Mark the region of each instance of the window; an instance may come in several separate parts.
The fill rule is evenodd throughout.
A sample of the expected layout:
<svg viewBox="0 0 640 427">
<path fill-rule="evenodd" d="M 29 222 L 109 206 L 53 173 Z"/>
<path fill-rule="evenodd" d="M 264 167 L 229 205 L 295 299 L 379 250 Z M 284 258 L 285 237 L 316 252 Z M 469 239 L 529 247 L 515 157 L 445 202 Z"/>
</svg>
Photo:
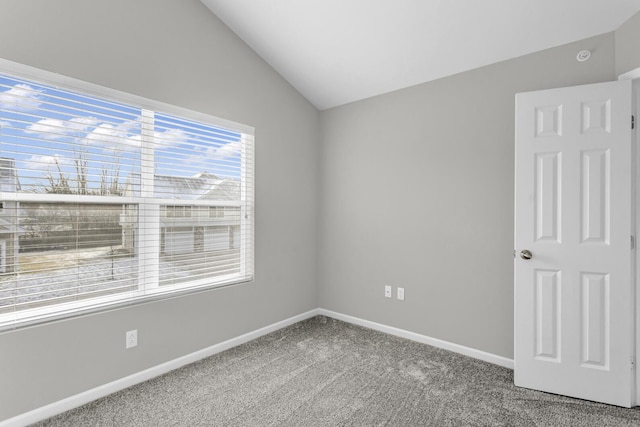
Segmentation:
<svg viewBox="0 0 640 427">
<path fill-rule="evenodd" d="M 181 292 L 252 280 L 253 276 L 253 128 L 0 60 L 0 100 L 0 267 L 0 330 L 85 311 Z"/>
<path fill-rule="evenodd" d="M 223 218 L 224 216 L 224 207 L 216 206 L 214 206 L 209 208 L 209 214 L 210 218 Z"/>
<path fill-rule="evenodd" d="M 166 218 L 191 218 L 191 206 L 166 206 L 165 213 Z"/>
</svg>

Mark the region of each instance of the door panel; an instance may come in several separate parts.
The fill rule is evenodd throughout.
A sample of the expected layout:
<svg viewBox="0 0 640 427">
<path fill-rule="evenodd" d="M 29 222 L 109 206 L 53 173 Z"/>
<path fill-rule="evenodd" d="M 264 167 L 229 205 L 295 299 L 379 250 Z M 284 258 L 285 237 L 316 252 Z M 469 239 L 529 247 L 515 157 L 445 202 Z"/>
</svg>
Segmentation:
<svg viewBox="0 0 640 427">
<path fill-rule="evenodd" d="M 582 346 L 581 363 L 583 367 L 607 369 L 609 360 L 610 340 L 609 332 L 610 326 L 609 275 L 596 273 L 581 273 L 581 332 Z"/>
<path fill-rule="evenodd" d="M 560 306 L 561 276 L 560 271 L 554 270 L 535 270 L 535 289 L 534 314 L 536 347 L 535 354 L 536 359 L 558 362 L 560 359 Z"/>
<path fill-rule="evenodd" d="M 630 245 L 631 225 L 631 83 L 622 81 L 518 94 L 516 98 L 516 154 L 515 241 L 516 255 L 527 249 L 533 254 L 531 259 L 515 258 L 515 382 L 519 386 L 629 407 L 632 395 L 632 253 Z"/>
<path fill-rule="evenodd" d="M 535 153 L 536 164 L 535 191 L 536 196 L 535 205 L 535 220 L 536 240 L 561 243 L 560 234 L 560 202 L 561 178 L 559 169 L 561 164 L 561 153 L 557 152 L 552 152 L 548 153 Z"/>
<path fill-rule="evenodd" d="M 581 204 L 581 236 L 582 242 L 609 244 L 609 231 L 610 185 L 608 181 L 610 174 L 610 149 L 595 149 L 582 151 L 581 168 L 582 179 Z"/>
</svg>

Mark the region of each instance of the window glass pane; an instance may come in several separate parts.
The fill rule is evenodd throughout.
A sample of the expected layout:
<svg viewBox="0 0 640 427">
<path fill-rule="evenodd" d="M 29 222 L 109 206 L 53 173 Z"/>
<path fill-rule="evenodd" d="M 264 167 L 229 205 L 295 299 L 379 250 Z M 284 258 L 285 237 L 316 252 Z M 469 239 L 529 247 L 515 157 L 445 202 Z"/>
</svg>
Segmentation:
<svg viewBox="0 0 640 427">
<path fill-rule="evenodd" d="M 160 209 L 160 267 L 159 280 L 160 286 L 206 278 L 214 280 L 240 272 L 240 237 L 241 223 L 239 215 L 225 216 L 225 209 L 240 210 L 241 194 L 241 134 L 201 123 L 185 120 L 162 114 L 156 114 L 154 135 L 156 174 L 154 178 L 154 193 L 156 197 L 180 199 L 185 201 L 191 201 L 194 205 L 163 205 Z M 233 203 L 238 206 L 224 206 Z"/>
<path fill-rule="evenodd" d="M 124 235 L 122 224 L 126 220 L 122 205 L 17 202 L 9 209 L 10 202 L 5 202 L 5 226 L 10 223 L 14 226 L 11 235 L 2 239 L 6 263 L 4 272 L 0 273 L 0 313 L 5 309 L 18 310 L 45 305 L 50 305 L 133 290 L 137 289 L 137 262 L 133 248 L 133 235 Z M 127 207 L 132 220 L 136 220 L 135 207 Z M 12 218 L 8 220 L 9 212 Z"/>
<path fill-rule="evenodd" d="M 210 216 L 207 209 L 191 209 L 192 217 L 161 216 L 160 221 L 161 234 L 160 243 L 160 285 L 173 284 L 207 277 L 213 279 L 231 274 L 238 273 L 240 268 L 240 215 L 220 217 Z"/>
<path fill-rule="evenodd" d="M 36 193 L 122 196 L 125 175 L 138 171 L 141 140 L 141 109 L 6 76 L 0 74 L 0 178 L 1 190 Z"/>
<path fill-rule="evenodd" d="M 172 292 L 192 287 L 215 286 L 249 280 L 253 277 L 253 136 L 249 127 L 236 126 L 251 133 L 243 133 L 195 120 L 178 117 L 49 85 L 0 74 L 0 330 L 13 323 L 40 321 L 46 318 Z M 93 93 L 110 93 L 117 99 L 136 100 L 137 97 L 89 85 Z M 197 113 L 184 112 L 214 124 L 222 121 Z M 153 101 L 140 99 L 138 105 L 163 105 Z M 57 76 L 47 75 L 48 81 L 57 81 Z M 174 107 L 164 105 L 169 112 Z"/>
<path fill-rule="evenodd" d="M 241 134 L 203 123 L 176 118 L 165 114 L 156 113 L 154 121 L 155 160 L 156 172 L 156 197 L 169 196 L 182 199 L 199 199 L 240 200 L 239 183 L 241 176 Z"/>
</svg>

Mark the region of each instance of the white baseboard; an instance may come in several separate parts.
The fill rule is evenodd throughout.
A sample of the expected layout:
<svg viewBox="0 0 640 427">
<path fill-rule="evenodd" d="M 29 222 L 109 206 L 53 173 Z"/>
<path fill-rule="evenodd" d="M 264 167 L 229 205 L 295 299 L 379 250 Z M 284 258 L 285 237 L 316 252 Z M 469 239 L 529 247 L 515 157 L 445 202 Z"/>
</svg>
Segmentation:
<svg viewBox="0 0 640 427">
<path fill-rule="evenodd" d="M 339 320 L 393 335 L 454 352 L 507 368 L 514 369 L 514 360 L 461 345 L 423 335 L 397 328 L 374 322 L 350 316 L 324 309 L 319 309 L 319 314 Z"/>
<path fill-rule="evenodd" d="M 309 311 L 228 340 L 223 342 L 181 357 L 95 388 L 64 399 L 0 422 L 0 427 L 22 427 L 46 419 L 108 395 L 161 375 L 181 367 L 221 352 L 301 321 L 319 315 L 319 309 L 314 309 Z"/>
<path fill-rule="evenodd" d="M 61 400 L 0 422 L 0 427 L 22 427 L 62 413 L 108 395 L 161 375 L 181 367 L 250 341 L 272 332 L 318 315 L 322 315 L 349 323 L 365 327 L 400 337 L 458 353 L 501 366 L 512 369 L 514 365 L 513 360 L 475 349 L 422 335 L 401 329 L 327 310 L 318 308 L 267 326 L 170 361 L 95 388 Z"/>
</svg>

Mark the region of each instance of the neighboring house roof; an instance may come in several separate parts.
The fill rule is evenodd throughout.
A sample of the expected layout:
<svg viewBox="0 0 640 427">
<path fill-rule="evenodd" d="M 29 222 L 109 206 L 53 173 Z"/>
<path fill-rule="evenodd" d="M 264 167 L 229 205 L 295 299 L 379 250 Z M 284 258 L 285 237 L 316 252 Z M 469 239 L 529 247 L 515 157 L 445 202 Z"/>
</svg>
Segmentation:
<svg viewBox="0 0 640 427">
<path fill-rule="evenodd" d="M 0 191 L 7 192 L 15 192 L 20 190 L 20 185 L 15 165 L 15 160 L 13 159 L 0 157 Z"/>
<path fill-rule="evenodd" d="M 240 191 L 240 181 L 232 178 L 219 178 L 212 174 L 206 172 L 190 177 L 184 177 L 165 175 L 154 175 L 154 197 L 163 198 L 175 198 L 185 200 L 210 200 L 239 201 L 241 196 Z M 124 195 L 132 196 L 140 193 L 140 174 L 130 174 L 126 182 Z"/>
</svg>

